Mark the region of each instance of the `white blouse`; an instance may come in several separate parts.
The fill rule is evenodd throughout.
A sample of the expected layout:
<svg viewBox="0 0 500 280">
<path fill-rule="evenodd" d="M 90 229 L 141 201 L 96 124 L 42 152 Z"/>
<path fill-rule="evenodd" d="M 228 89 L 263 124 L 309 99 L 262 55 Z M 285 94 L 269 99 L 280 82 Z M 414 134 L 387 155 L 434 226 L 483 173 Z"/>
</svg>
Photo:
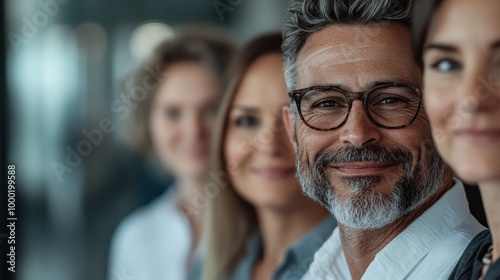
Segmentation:
<svg viewBox="0 0 500 280">
<path fill-rule="evenodd" d="M 147 205 L 133 212 L 122 221 L 115 232 L 111 244 L 108 280 L 121 279 L 160 280 L 164 279 L 183 280 L 188 277 L 187 264 L 192 242 L 192 235 L 189 223 L 187 219 L 176 206 L 177 200 L 177 192 L 173 186 L 163 194 Z"/>
</svg>

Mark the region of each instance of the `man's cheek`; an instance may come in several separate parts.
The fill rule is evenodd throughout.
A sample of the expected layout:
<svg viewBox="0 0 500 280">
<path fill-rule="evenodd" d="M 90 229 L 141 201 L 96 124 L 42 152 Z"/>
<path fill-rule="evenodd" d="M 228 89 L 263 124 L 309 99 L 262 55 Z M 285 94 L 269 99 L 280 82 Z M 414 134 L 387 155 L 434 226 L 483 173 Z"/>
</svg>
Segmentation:
<svg viewBox="0 0 500 280">
<path fill-rule="evenodd" d="M 421 160 L 422 161 L 424 165 L 429 165 L 431 160 L 432 160 L 431 156 L 440 156 L 436 154 L 436 148 L 434 143 L 431 139 L 427 139 L 423 141 L 422 141 L 419 148 Z"/>
<path fill-rule="evenodd" d="M 306 128 L 298 131 L 298 135 L 299 147 L 302 146 L 307 150 L 312 153 L 316 153 L 319 151 L 327 150 L 331 149 L 335 141 L 327 132 L 318 132 L 306 127 Z"/>
<path fill-rule="evenodd" d="M 299 146 L 299 152 L 297 156 L 301 163 L 303 167 L 308 166 L 309 168 L 313 168 L 314 166 L 314 158 L 315 157 L 311 156 L 311 151 L 303 146 Z"/>
</svg>

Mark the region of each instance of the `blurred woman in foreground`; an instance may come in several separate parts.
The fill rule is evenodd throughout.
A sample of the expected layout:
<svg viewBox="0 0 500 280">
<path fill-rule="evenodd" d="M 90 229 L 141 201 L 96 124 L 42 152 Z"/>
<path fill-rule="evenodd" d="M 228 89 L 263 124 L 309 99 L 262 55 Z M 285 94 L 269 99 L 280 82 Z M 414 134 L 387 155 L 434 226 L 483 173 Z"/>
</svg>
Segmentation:
<svg viewBox="0 0 500 280">
<path fill-rule="evenodd" d="M 138 147 L 157 158 L 165 170 L 174 176 L 175 184 L 153 202 L 128 216 L 119 226 L 113 238 L 110 256 L 110 279 L 114 279 L 115 274 L 129 275 L 142 280 L 156 280 L 165 279 L 182 280 L 187 278 L 193 263 L 199 257 L 198 248 L 202 229 L 204 198 L 199 195 L 208 181 L 209 161 L 209 141 L 216 110 L 220 95 L 220 79 L 225 69 L 232 51 L 232 46 L 228 41 L 209 34 L 204 30 L 189 30 L 178 34 L 173 38 L 162 43 L 147 62 L 138 68 L 133 78 L 128 80 L 128 95 L 140 90 L 147 90 L 147 96 L 139 102 L 131 117 L 134 126 L 132 132 Z"/>
<path fill-rule="evenodd" d="M 287 137 L 281 115 L 281 108 L 289 103 L 282 69 L 283 65 L 281 53 L 281 34 L 272 34 L 254 39 L 241 50 L 234 60 L 229 72 L 231 76 L 216 119 L 213 142 L 214 161 L 213 166 L 215 174 L 220 178 L 226 175 L 226 180 L 218 180 L 215 185 L 214 196 L 209 205 L 209 216 L 206 221 L 207 253 L 204 264 L 204 279 L 209 280 L 232 279 L 242 280 L 249 279 L 299 279 L 306 272 L 315 252 L 332 232 L 336 224 L 325 209 L 308 198 L 303 194 L 295 175 L 295 154 Z"/>
<path fill-rule="evenodd" d="M 421 61 L 424 72 L 424 89 L 425 107 L 433 129 L 433 135 L 442 156 L 462 179 L 468 182 L 478 183 L 491 233 L 487 231 L 482 232 L 472 240 L 451 276 L 451 279 L 500 279 L 500 190 L 500 0 L 443 0 L 422 0 L 417 2 L 414 29 L 415 48 L 418 61 Z"/>
</svg>

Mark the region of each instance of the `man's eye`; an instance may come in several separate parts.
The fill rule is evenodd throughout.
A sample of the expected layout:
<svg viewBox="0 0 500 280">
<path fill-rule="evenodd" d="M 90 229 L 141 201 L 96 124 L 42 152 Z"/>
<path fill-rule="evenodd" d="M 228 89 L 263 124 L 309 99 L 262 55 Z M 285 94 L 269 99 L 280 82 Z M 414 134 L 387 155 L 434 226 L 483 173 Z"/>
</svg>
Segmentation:
<svg viewBox="0 0 500 280">
<path fill-rule="evenodd" d="M 441 60 L 437 62 L 432 65 L 432 68 L 438 70 L 436 71 L 445 72 L 449 72 L 457 70 L 460 68 L 460 64 L 457 62 L 453 60 L 445 59 L 446 60 Z"/>
<path fill-rule="evenodd" d="M 324 100 L 322 101 L 316 102 L 313 107 L 316 108 L 328 108 L 337 107 L 340 105 L 336 102 L 331 100 Z"/>
<path fill-rule="evenodd" d="M 337 103 L 332 101 L 327 101 L 323 102 L 322 101 L 319 105 L 318 103 L 318 106 L 323 107 L 333 107 L 337 106 Z"/>
<path fill-rule="evenodd" d="M 244 117 L 239 117 L 235 122 L 238 127 L 244 127 L 242 128 L 248 127 L 252 127 L 258 124 L 258 119 L 254 117 L 248 116 L 242 116 Z"/>
<path fill-rule="evenodd" d="M 384 105 L 388 105 L 402 103 L 405 101 L 400 98 L 394 97 L 389 97 L 382 99 L 379 103 Z"/>
</svg>

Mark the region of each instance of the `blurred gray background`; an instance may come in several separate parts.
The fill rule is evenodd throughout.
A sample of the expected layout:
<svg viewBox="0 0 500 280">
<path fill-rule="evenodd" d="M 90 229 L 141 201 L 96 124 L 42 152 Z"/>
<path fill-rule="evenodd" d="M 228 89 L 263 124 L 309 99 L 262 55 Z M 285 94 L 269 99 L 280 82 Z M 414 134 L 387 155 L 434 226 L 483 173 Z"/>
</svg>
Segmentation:
<svg viewBox="0 0 500 280">
<path fill-rule="evenodd" d="M 153 164 L 130 148 L 123 140 L 120 115 L 112 110 L 114 103 L 124 102 L 119 95 L 121 78 L 152 49 L 158 40 L 169 36 L 172 28 L 191 23 L 210 24 L 224 28 L 240 44 L 258 33 L 280 29 L 285 12 L 287 0 L 167 0 L 163 1 L 139 0 L 108 1 L 88 0 L 2 0 L 3 18 L 5 25 L 3 34 L 6 84 L 2 86 L 1 116 L 2 128 L 2 160 L 16 165 L 17 201 L 17 265 L 16 280 L 71 280 L 106 279 L 109 243 L 114 229 L 123 217 L 161 193 L 168 184 L 169 177 L 154 171 Z M 99 137 L 93 134 L 105 119 L 111 120 L 114 130 Z M 94 135 L 93 142 L 85 134 Z M 5 205 L 2 197 L 2 212 Z"/>
</svg>

